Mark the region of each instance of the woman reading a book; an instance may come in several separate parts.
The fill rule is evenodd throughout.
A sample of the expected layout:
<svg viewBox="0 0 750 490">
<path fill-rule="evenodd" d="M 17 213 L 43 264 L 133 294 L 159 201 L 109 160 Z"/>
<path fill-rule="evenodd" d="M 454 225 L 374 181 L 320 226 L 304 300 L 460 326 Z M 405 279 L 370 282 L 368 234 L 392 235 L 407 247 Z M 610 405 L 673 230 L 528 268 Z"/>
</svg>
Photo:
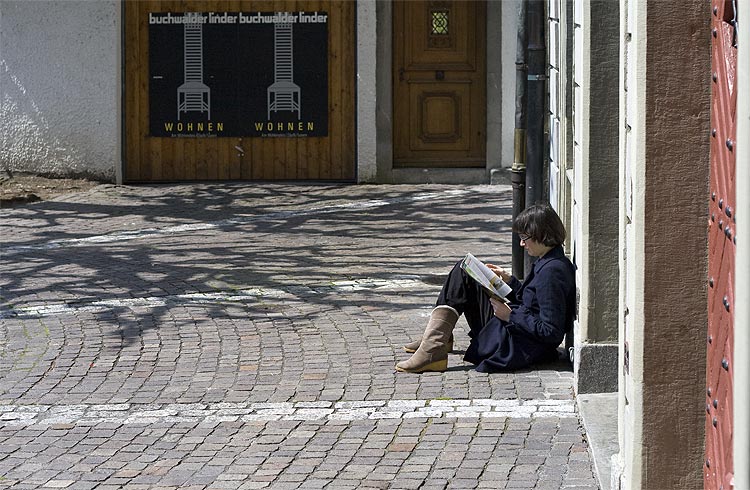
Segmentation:
<svg viewBox="0 0 750 490">
<path fill-rule="evenodd" d="M 491 264 L 485 264 L 513 290 L 507 297 L 508 302 L 491 297 L 484 288 L 464 271 L 460 261 L 450 273 L 443 287 L 422 338 L 404 346 L 405 351 L 413 353 L 411 358 L 396 365 L 398 371 L 417 373 L 428 371 L 443 371 L 447 369 L 447 354 L 452 350 L 454 326 L 461 314 L 465 315 L 469 328 L 470 344 L 463 359 L 475 365 L 478 372 L 491 372 L 518 369 L 532 364 L 557 358 L 557 347 L 563 340 L 565 333 L 572 330 L 575 308 L 575 268 L 561 249 L 566 236 L 564 225 L 554 210 L 548 205 L 537 205 L 527 208 L 514 219 L 512 230 L 519 235 L 521 244 L 531 257 L 538 257 L 523 283 L 502 268 Z"/>
</svg>

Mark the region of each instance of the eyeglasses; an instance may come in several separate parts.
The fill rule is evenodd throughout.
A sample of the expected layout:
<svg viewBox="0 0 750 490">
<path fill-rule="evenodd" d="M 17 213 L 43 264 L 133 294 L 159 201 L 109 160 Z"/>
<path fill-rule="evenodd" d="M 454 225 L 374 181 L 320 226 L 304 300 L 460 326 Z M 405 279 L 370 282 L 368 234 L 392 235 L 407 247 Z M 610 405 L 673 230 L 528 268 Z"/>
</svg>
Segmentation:
<svg viewBox="0 0 750 490">
<path fill-rule="evenodd" d="M 519 234 L 518 236 L 521 241 L 529 241 L 532 237 L 529 235 L 523 234 Z"/>
</svg>

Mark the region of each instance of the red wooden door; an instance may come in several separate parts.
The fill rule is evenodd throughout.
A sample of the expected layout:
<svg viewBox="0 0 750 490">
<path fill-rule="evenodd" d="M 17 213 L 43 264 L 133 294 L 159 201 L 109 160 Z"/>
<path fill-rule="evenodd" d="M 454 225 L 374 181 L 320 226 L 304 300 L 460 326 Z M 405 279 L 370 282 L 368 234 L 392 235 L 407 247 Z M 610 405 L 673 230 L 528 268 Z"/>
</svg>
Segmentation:
<svg viewBox="0 0 750 490">
<path fill-rule="evenodd" d="M 706 415 L 706 455 L 704 469 L 704 489 L 730 490 L 733 472 L 732 446 L 733 388 L 734 266 L 735 262 L 735 174 L 736 102 L 737 94 L 736 79 L 737 53 L 734 28 L 735 9 L 732 0 L 712 0 L 712 40 L 711 165 L 711 194 L 709 204 L 709 275 L 707 360 Z"/>
</svg>

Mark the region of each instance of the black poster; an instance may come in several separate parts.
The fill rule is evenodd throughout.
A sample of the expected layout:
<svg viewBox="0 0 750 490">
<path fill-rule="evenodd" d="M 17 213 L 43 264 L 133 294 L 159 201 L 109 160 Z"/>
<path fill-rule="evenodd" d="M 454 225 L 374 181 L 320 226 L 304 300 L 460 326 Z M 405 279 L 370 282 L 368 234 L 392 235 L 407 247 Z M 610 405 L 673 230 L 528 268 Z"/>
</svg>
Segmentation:
<svg viewBox="0 0 750 490">
<path fill-rule="evenodd" d="M 326 12 L 208 12 L 204 13 L 149 13 L 149 73 L 150 135 L 157 137 L 286 137 L 328 136 L 328 16 Z"/>
</svg>

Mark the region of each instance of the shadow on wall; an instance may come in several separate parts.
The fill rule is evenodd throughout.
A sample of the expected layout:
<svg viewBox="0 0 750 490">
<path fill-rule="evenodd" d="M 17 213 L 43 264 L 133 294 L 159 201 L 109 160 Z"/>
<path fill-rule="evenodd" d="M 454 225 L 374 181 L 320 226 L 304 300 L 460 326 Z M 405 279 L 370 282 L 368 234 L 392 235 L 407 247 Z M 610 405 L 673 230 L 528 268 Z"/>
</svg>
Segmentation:
<svg viewBox="0 0 750 490">
<path fill-rule="evenodd" d="M 0 59 L 0 84 L 2 88 L 0 104 L 0 168 L 7 170 L 33 173 L 44 175 L 63 177 L 90 177 L 111 180 L 111 176 L 92 175 L 78 149 L 68 145 L 58 137 L 52 129 L 49 122 L 31 94 L 5 60 Z"/>
</svg>

